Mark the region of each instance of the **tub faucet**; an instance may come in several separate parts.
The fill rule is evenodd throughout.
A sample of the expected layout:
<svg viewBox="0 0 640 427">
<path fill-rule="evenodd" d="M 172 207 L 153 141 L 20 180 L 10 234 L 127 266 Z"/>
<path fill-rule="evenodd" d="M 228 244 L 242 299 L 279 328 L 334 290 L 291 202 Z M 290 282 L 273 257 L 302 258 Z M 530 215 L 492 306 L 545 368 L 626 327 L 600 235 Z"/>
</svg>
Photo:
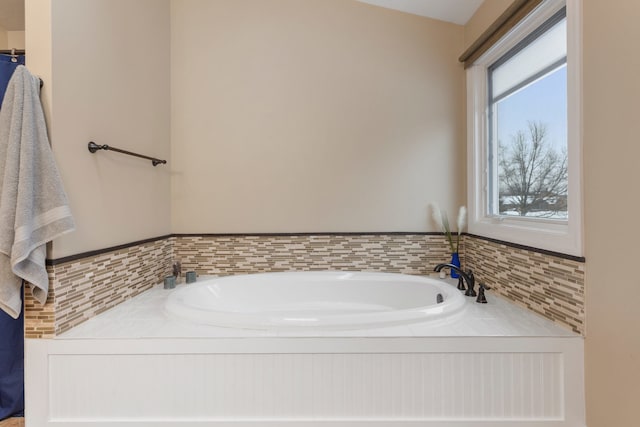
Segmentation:
<svg viewBox="0 0 640 427">
<path fill-rule="evenodd" d="M 467 296 L 475 296 L 477 295 L 474 289 L 475 282 L 475 278 L 471 269 L 469 269 L 465 272 L 460 268 L 455 265 L 451 264 L 446 264 L 438 264 L 434 269 L 435 272 L 440 272 L 444 268 L 449 268 L 456 271 L 459 275 L 461 279 L 465 282 L 467 286 L 465 294 Z M 457 289 L 464 290 L 463 285 L 461 288 L 461 281 Z"/>
<path fill-rule="evenodd" d="M 182 270 L 181 265 L 182 264 L 178 261 L 172 265 L 173 275 L 176 279 L 176 281 L 178 281 L 181 275 Z"/>
</svg>

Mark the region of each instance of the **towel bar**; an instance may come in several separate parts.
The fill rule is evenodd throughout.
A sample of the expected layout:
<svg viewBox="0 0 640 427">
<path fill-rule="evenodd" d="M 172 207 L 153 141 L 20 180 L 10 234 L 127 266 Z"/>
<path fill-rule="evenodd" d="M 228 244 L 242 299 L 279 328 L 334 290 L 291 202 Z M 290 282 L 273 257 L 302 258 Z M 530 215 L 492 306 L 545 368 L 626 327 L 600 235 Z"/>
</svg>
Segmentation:
<svg viewBox="0 0 640 427">
<path fill-rule="evenodd" d="M 99 145 L 93 142 L 88 142 L 88 149 L 92 154 L 99 150 L 107 150 L 114 151 L 132 156 L 146 159 L 151 161 L 153 166 L 157 166 L 159 164 L 166 164 L 167 161 L 135 153 L 106 145 Z"/>
</svg>

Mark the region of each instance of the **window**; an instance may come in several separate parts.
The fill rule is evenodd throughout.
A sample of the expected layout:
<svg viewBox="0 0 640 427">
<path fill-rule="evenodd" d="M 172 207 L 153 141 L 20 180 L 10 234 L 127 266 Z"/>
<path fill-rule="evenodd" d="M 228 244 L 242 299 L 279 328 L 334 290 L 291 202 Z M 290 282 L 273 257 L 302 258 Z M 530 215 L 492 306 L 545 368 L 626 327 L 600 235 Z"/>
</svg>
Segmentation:
<svg viewBox="0 0 640 427">
<path fill-rule="evenodd" d="M 559 219 L 567 219 L 567 149 L 566 124 L 567 120 L 566 71 L 566 16 L 564 8 L 548 21 L 494 63 L 488 67 L 488 89 L 489 171 L 488 212 L 493 215 L 512 215 Z"/>
<path fill-rule="evenodd" d="M 582 256 L 581 231 L 582 218 L 581 200 L 579 60 L 578 37 L 577 0 L 546 0 L 476 61 L 468 71 L 469 143 L 469 229 L 471 233 L 544 249 L 578 256 Z"/>
</svg>

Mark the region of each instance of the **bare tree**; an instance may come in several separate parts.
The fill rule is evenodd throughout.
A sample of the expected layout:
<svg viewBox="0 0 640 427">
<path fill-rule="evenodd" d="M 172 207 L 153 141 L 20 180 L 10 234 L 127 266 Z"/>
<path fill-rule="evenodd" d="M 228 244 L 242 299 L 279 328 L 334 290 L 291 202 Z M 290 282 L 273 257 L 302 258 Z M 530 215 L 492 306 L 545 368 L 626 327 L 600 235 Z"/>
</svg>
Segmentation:
<svg viewBox="0 0 640 427">
<path fill-rule="evenodd" d="M 560 152 L 547 145 L 547 128 L 542 122 L 528 122 L 528 131 L 518 131 L 513 137 L 510 145 L 499 144 L 499 158 L 500 212 L 510 209 L 515 210 L 520 216 L 554 216 L 559 212 L 566 212 L 567 208 L 566 200 L 567 192 L 567 154 L 565 149 Z"/>
</svg>

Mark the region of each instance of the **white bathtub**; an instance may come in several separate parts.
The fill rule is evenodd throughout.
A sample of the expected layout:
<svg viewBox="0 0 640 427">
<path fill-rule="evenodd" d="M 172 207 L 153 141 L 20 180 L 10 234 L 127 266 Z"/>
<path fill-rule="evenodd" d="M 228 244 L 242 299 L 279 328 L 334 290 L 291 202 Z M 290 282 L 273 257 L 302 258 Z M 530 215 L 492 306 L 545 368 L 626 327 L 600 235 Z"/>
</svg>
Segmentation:
<svg viewBox="0 0 640 427">
<path fill-rule="evenodd" d="M 297 292 L 288 281 L 296 277 L 295 273 L 250 276 L 252 286 L 242 276 L 180 285 L 174 290 L 163 290 L 162 283 L 53 339 L 26 339 L 26 427 L 150 427 L 159 425 L 169 427 L 459 427 L 482 426 L 519 427 L 584 427 L 583 339 L 491 293 L 488 304 L 475 304 L 475 298 L 464 298 L 464 309 L 455 309 L 459 294 L 453 280 L 441 283 L 410 276 L 333 273 L 314 274 L 311 283 L 296 282 L 305 291 Z M 324 326 L 258 329 L 214 326 L 166 315 L 167 300 L 186 294 L 189 304 L 198 306 L 217 292 L 228 297 L 218 309 L 232 317 L 238 312 L 278 318 L 314 317 L 343 327 Z M 373 313 L 380 317 L 399 312 L 423 315 L 425 320 L 376 327 L 353 329 L 353 319 Z M 336 274 L 344 291 L 324 293 L 334 285 L 325 279 Z M 442 313 L 434 313 L 432 302 L 440 292 L 444 299 Z M 253 308 L 234 306 L 234 298 L 241 298 Z M 330 298 L 341 304 L 338 310 L 326 309 Z M 276 304 L 275 293 L 288 304 Z M 295 302 L 294 316 L 288 302 Z M 343 328 L 347 317 L 351 326 Z"/>
<path fill-rule="evenodd" d="M 196 323 L 236 328 L 285 330 L 303 328 L 329 329 L 359 329 L 412 323 L 445 318 L 460 312 L 465 306 L 464 296 L 455 288 L 431 278 L 389 273 L 351 272 L 287 272 L 255 274 L 209 279 L 173 292 L 166 301 L 165 308 L 167 313 Z"/>
</svg>

